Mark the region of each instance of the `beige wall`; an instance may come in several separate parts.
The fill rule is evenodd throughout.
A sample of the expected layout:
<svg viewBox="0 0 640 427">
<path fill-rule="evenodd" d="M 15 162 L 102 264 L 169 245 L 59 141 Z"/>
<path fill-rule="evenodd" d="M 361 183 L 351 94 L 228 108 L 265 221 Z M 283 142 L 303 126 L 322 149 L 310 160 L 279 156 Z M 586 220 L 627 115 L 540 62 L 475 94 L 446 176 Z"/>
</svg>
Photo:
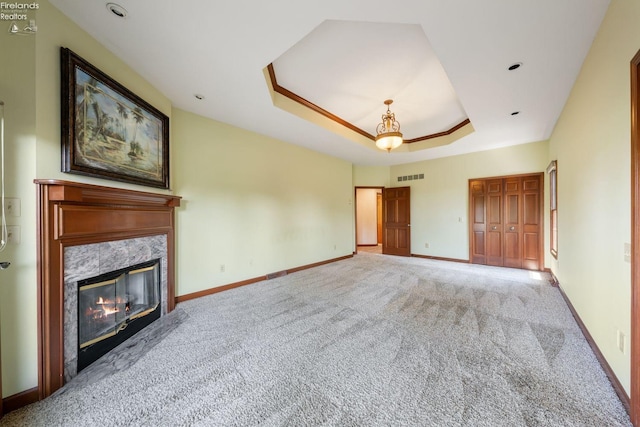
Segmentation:
<svg viewBox="0 0 640 427">
<path fill-rule="evenodd" d="M 411 253 L 416 254 L 467 260 L 469 248 L 468 241 L 468 179 L 534 172 L 543 172 L 548 162 L 548 142 L 539 142 L 505 148 L 389 167 L 386 179 L 381 168 L 354 167 L 357 172 L 358 185 L 365 186 L 381 185 L 385 181 L 392 187 L 411 186 Z M 424 179 L 398 182 L 397 177 L 416 174 L 424 174 Z M 424 247 L 427 242 L 430 248 Z"/>
<path fill-rule="evenodd" d="M 36 289 L 35 284 L 36 271 L 35 264 L 36 241 L 35 232 L 35 201 L 33 179 L 35 175 L 35 105 L 36 89 L 33 83 L 35 76 L 35 36 L 11 36 L 2 22 L 0 34 L 0 48 L 3 58 L 0 62 L 0 98 L 5 104 L 5 197 L 20 199 L 21 215 L 17 217 L 6 217 L 8 225 L 20 226 L 20 244 L 8 244 L 5 250 L 0 253 L 0 261 L 11 262 L 10 269 L 0 270 L 0 329 L 3 370 L 2 375 L 4 396 L 9 395 L 34 386 L 37 381 L 36 362 L 36 342 L 35 335 L 37 318 L 35 314 Z"/>
<path fill-rule="evenodd" d="M 624 261 L 624 244 L 630 241 L 630 61 L 640 47 L 640 1 L 612 1 L 608 11 L 550 140 L 550 160 L 558 159 L 558 199 L 559 249 L 558 260 L 551 261 L 551 267 L 559 279 L 560 283 L 610 365 L 628 392 L 630 383 L 630 356 L 627 348 L 624 354 L 617 349 L 617 330 L 623 331 L 628 340 L 630 329 L 630 264 Z"/>
<path fill-rule="evenodd" d="M 354 186 L 390 187 L 390 178 L 389 173 L 391 169 L 387 166 L 361 166 L 353 165 L 353 178 Z"/>
<path fill-rule="evenodd" d="M 176 194 L 183 197 L 183 204 L 177 211 L 177 262 L 178 268 L 177 295 L 182 295 L 279 271 L 351 254 L 354 246 L 354 218 L 352 172 L 351 163 L 288 144 L 174 108 L 172 137 L 174 142 L 173 170 Z"/>
</svg>

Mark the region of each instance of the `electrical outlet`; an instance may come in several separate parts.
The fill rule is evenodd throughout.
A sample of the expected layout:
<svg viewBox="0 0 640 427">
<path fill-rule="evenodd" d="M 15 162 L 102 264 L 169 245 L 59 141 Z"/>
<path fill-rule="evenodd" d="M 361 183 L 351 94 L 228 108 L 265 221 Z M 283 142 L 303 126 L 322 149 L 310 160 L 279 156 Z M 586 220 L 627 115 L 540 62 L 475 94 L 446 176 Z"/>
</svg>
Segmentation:
<svg viewBox="0 0 640 427">
<path fill-rule="evenodd" d="M 7 226 L 7 243 L 15 244 L 19 244 L 20 242 L 20 226 L 15 225 L 13 226 Z"/>
<path fill-rule="evenodd" d="M 619 330 L 617 330 L 617 346 L 620 351 L 624 354 L 626 349 L 626 338 L 623 332 Z"/>
<path fill-rule="evenodd" d="M 429 248 L 430 246 L 430 244 L 429 243 L 425 243 L 425 248 Z"/>
<path fill-rule="evenodd" d="M 12 217 L 19 217 L 21 213 L 20 204 L 20 199 L 16 198 L 5 198 L 5 212 L 7 216 Z"/>
<path fill-rule="evenodd" d="M 220 267 L 220 272 L 225 272 L 226 266 L 225 268 L 225 264 L 221 264 Z"/>
</svg>

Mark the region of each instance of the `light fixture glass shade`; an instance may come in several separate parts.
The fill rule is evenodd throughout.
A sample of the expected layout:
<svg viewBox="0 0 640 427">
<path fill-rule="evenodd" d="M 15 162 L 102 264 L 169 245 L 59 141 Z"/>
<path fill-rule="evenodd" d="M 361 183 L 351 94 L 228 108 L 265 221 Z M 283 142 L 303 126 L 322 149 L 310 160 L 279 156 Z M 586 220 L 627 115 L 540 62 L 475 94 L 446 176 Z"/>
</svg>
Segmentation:
<svg viewBox="0 0 640 427">
<path fill-rule="evenodd" d="M 398 147 L 403 143 L 402 133 L 398 132 L 390 132 L 386 133 L 380 134 L 375 138 L 376 146 L 383 150 L 389 151 Z"/>
<path fill-rule="evenodd" d="M 389 99 L 383 102 L 387 107 L 386 113 L 382 115 L 382 122 L 378 124 L 376 129 L 377 133 L 375 140 L 377 147 L 388 152 L 400 146 L 403 142 L 403 136 L 400 130 L 400 124 L 395 118 L 395 114 L 390 111 L 390 104 L 394 101 Z"/>
</svg>

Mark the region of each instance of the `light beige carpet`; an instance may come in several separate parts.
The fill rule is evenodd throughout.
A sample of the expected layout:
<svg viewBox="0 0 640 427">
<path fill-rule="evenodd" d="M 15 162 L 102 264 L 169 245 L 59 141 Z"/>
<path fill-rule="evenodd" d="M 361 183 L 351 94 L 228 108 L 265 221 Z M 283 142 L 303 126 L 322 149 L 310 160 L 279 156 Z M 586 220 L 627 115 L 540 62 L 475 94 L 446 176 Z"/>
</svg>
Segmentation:
<svg viewBox="0 0 640 427">
<path fill-rule="evenodd" d="M 6 416 L 3 426 L 505 426 L 630 426 L 628 417 L 556 288 L 549 286 L 547 276 L 524 271 L 364 253 L 350 259 L 179 304 L 177 310 L 153 327 L 164 332 L 153 339 L 144 338 L 141 345 L 127 345 L 81 374 L 56 395 Z"/>
</svg>

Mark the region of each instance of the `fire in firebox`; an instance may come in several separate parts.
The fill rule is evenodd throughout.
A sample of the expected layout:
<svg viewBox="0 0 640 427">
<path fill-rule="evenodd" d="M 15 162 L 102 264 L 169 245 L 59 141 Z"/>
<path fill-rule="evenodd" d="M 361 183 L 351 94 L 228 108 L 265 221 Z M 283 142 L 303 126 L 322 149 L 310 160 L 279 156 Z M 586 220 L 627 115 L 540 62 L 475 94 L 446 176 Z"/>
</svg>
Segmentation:
<svg viewBox="0 0 640 427">
<path fill-rule="evenodd" d="M 156 319 L 160 317 L 160 260 L 155 260 L 132 266 L 78 282 L 78 372 L 117 345 Z"/>
</svg>

